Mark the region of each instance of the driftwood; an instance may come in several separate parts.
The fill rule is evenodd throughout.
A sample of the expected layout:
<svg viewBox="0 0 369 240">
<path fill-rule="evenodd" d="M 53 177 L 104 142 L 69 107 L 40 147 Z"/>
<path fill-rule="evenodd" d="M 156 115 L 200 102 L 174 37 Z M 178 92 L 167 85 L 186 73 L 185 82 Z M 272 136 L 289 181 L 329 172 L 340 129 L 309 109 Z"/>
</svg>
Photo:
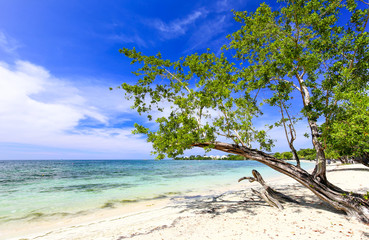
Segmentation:
<svg viewBox="0 0 369 240">
<path fill-rule="evenodd" d="M 281 210 L 283 210 L 283 206 L 282 206 L 281 202 L 289 202 L 298 203 L 297 201 L 286 195 L 280 192 L 276 191 L 266 184 L 260 173 L 256 170 L 252 170 L 252 173 L 254 177 L 244 177 L 239 179 L 238 182 L 242 181 L 243 180 L 249 180 L 249 182 L 253 182 L 256 181 L 260 183 L 263 187 L 263 188 L 260 192 L 253 189 L 251 189 L 253 193 L 257 195 L 262 199 L 267 202 L 270 206 L 275 207 Z"/>
</svg>

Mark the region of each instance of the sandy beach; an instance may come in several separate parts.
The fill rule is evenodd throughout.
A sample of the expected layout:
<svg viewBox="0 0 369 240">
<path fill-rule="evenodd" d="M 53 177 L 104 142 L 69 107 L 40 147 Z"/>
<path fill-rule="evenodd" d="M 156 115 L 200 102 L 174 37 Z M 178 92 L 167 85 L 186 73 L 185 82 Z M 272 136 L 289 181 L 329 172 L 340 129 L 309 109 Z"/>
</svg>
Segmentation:
<svg viewBox="0 0 369 240">
<path fill-rule="evenodd" d="M 293 179 L 284 176 L 272 179 L 266 179 L 267 183 L 275 189 L 298 200 L 301 204 L 283 203 L 285 210 L 279 210 L 271 207 L 252 193 L 251 188 L 257 189 L 261 187 L 258 183 L 240 182 L 233 185 L 211 191 L 151 201 L 128 204 L 121 207 L 109 208 L 89 214 L 67 218 L 43 220 L 24 223 L 21 227 L 7 226 L 0 226 L 0 239 L 35 239 L 39 240 L 62 239 L 113 239 L 117 240 L 128 239 L 254 239 L 369 239 L 369 226 L 362 224 L 327 205 Z M 346 190 L 362 193 L 369 191 L 369 169 L 362 165 L 329 165 L 327 174 L 328 180 Z"/>
</svg>

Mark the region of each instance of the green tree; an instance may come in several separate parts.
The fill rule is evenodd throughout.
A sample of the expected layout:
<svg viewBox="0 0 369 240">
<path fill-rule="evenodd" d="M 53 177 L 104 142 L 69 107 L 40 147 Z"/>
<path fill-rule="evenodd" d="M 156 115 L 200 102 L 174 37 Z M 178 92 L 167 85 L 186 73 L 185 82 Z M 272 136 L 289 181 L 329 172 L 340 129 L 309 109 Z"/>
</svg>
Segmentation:
<svg viewBox="0 0 369 240">
<path fill-rule="evenodd" d="M 293 158 L 293 154 L 290 152 L 283 152 L 282 155 L 282 159 L 289 160 L 291 160 Z"/>
<path fill-rule="evenodd" d="M 243 156 L 260 162 L 295 179 L 314 192 L 317 196 L 338 209 L 365 222 L 369 222 L 369 203 L 362 196 L 344 191 L 328 182 L 326 175 L 326 162 L 324 148 L 321 138 L 322 131 L 318 123 L 318 118 L 325 119 L 329 126 L 333 124 L 330 119 L 337 107 L 339 92 L 349 92 L 367 85 L 368 77 L 369 39 L 365 28 L 368 21 L 368 10 L 359 5 L 353 0 L 342 1 L 324 0 L 284 0 L 276 12 L 268 4 L 263 4 L 254 12 L 234 12 L 235 20 L 241 24 L 240 29 L 229 36 L 229 44 L 223 47 L 223 52 L 217 55 L 209 51 L 202 54 L 191 54 L 176 61 L 164 60 L 160 53 L 155 56 L 146 56 L 134 49 L 120 49 L 121 53 L 132 59 L 132 63 L 142 66 L 134 73 L 139 78 L 136 84 L 123 83 L 121 87 L 125 90 L 126 97 L 133 100 L 133 108 L 141 114 L 147 114 L 148 120 L 155 121 L 157 125 L 144 125 L 135 124 L 136 129 L 134 133 L 147 135 L 148 142 L 152 142 L 157 158 L 172 157 L 183 154 L 184 150 L 199 146 L 206 150 L 215 149 Z M 287 163 L 267 154 L 262 150 L 270 150 L 274 142 L 268 138 L 266 130 L 254 129 L 252 120 L 262 114 L 260 107 L 264 103 L 279 108 L 282 102 L 286 106 L 293 104 L 294 108 L 300 107 L 301 113 L 307 121 L 311 131 L 311 137 L 316 155 L 316 166 L 312 175 L 300 167 Z M 162 112 L 164 102 L 171 110 L 170 114 L 154 119 L 151 113 L 157 111 Z M 232 143 L 220 142 L 219 138 L 228 139 Z M 348 19 L 338 20 L 344 12 Z M 270 95 L 259 96 L 261 90 Z M 228 54 L 233 54 L 233 60 L 227 59 Z"/>
<path fill-rule="evenodd" d="M 316 151 L 313 149 L 300 149 L 298 152 L 298 153 L 303 159 L 310 160 L 315 160 L 316 158 Z"/>
<path fill-rule="evenodd" d="M 282 157 L 281 153 L 277 152 L 274 154 L 274 157 L 278 159 L 282 159 Z"/>
<path fill-rule="evenodd" d="M 331 115 L 331 119 L 322 125 L 322 139 L 325 141 L 328 152 L 337 158 L 348 156 L 353 157 L 358 161 L 367 166 L 369 166 L 369 114 L 368 116 L 369 108 L 369 88 L 364 89 L 354 89 L 357 91 L 352 91 L 341 93 L 337 97 L 337 107 L 335 112 Z"/>
<path fill-rule="evenodd" d="M 227 156 L 227 160 L 245 160 L 245 158 L 244 157 L 240 155 L 228 154 Z"/>
</svg>

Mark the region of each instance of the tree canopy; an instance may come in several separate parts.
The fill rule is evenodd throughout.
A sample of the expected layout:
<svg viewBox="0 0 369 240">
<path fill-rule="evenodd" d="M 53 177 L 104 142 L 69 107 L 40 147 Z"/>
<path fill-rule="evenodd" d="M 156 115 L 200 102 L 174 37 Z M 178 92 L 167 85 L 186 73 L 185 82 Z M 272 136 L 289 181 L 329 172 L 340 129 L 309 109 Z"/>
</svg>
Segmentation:
<svg viewBox="0 0 369 240">
<path fill-rule="evenodd" d="M 326 142 L 328 152 L 334 157 L 347 156 L 351 156 L 361 158 L 363 157 L 369 159 L 369 104 L 368 89 L 361 89 L 356 91 L 342 93 L 341 96 L 340 103 L 335 111 L 331 116 L 331 119 L 322 125 L 323 138 Z"/>
<path fill-rule="evenodd" d="M 337 109 L 345 109 L 343 99 L 349 95 L 356 96 L 356 92 L 367 85 L 368 73 L 368 35 L 365 29 L 368 19 L 367 9 L 361 9 L 355 1 L 283 1 L 281 10 L 275 11 L 269 6 L 263 3 L 254 13 L 242 12 L 234 12 L 235 20 L 241 24 L 241 29 L 229 36 L 230 43 L 223 47 L 223 52 L 218 55 L 210 51 L 200 54 L 191 54 L 176 61 L 164 60 L 160 53 L 155 56 L 146 56 L 134 49 L 120 49 L 121 53 L 132 59 L 132 63 L 142 63 L 141 67 L 134 73 L 141 78 L 133 85 L 125 83 L 121 85 L 129 98 L 134 98 L 134 107 L 140 113 L 147 112 L 149 120 L 153 120 L 150 111 L 163 111 L 163 102 L 172 109 L 169 115 L 154 119 L 160 126 L 154 130 L 136 124 L 136 133 L 147 134 L 149 142 L 153 143 L 155 151 L 159 158 L 170 157 L 182 154 L 184 150 L 192 147 L 193 143 L 212 142 L 226 138 L 237 144 L 250 147 L 257 147 L 262 150 L 269 150 L 274 142 L 267 138 L 266 130 L 254 129 L 252 120 L 262 114 L 260 107 L 264 103 L 274 106 L 282 103 L 286 105 L 293 103 L 299 105 L 302 113 L 308 121 L 315 122 L 319 119 L 325 118 L 327 128 L 331 128 L 338 122 L 332 120 L 344 117 L 336 114 Z M 267 90 L 270 94 L 268 99 L 258 98 L 259 91 Z M 318 129 L 314 129 L 313 142 L 320 143 Z M 346 23 L 337 20 L 343 14 L 350 16 Z M 302 101 L 293 97 L 294 90 L 301 95 Z M 367 90 L 361 95 L 367 99 Z M 233 59 L 229 60 L 226 56 L 233 55 Z M 346 111 L 346 116 L 351 114 Z"/>
</svg>

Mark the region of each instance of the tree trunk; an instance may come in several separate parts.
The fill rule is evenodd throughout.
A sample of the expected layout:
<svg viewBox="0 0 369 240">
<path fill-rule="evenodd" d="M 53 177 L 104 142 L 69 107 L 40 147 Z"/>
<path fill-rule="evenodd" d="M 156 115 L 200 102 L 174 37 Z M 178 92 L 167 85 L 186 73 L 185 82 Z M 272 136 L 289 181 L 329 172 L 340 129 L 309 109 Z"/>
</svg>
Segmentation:
<svg viewBox="0 0 369 240">
<path fill-rule="evenodd" d="M 368 167 L 369 167 L 369 154 L 363 154 L 361 157 L 355 158 L 355 161 L 364 165 Z"/>
<path fill-rule="evenodd" d="M 301 167 L 300 164 L 300 160 L 296 150 L 293 145 L 290 145 L 290 148 L 292 152 L 294 160 L 296 161 L 296 165 L 297 167 Z"/>
<path fill-rule="evenodd" d="M 309 125 L 311 130 L 312 139 L 312 143 L 316 152 L 316 165 L 314 170 L 313 173 L 314 178 L 323 183 L 327 183 L 326 172 L 326 162 L 324 149 L 319 139 L 319 132 L 317 122 L 310 117 L 312 116 L 307 116 Z M 311 101 L 310 100 L 310 94 L 307 87 L 306 87 L 302 78 L 299 79 L 299 80 L 301 87 L 301 91 L 303 103 L 305 107 L 309 106 Z"/>
<path fill-rule="evenodd" d="M 316 165 L 314 170 L 313 173 L 314 178 L 321 182 L 327 182 L 326 173 L 326 162 L 324 150 L 322 145 L 318 138 L 319 136 L 318 129 L 316 121 L 308 121 L 309 123 L 312 134 L 312 143 L 316 151 Z"/>
<path fill-rule="evenodd" d="M 191 146 L 204 148 L 205 147 L 210 147 L 221 151 L 240 155 L 252 160 L 255 160 L 268 166 L 279 172 L 291 177 L 309 189 L 322 200 L 335 208 L 344 212 L 351 217 L 354 217 L 363 222 L 369 224 L 369 201 L 364 199 L 362 195 L 350 193 L 339 188 L 340 187 L 335 186 L 327 181 L 322 181 L 318 178 L 302 169 L 281 160 L 275 158 L 261 151 L 227 143 L 216 142 L 214 143 L 196 143 Z"/>
</svg>

